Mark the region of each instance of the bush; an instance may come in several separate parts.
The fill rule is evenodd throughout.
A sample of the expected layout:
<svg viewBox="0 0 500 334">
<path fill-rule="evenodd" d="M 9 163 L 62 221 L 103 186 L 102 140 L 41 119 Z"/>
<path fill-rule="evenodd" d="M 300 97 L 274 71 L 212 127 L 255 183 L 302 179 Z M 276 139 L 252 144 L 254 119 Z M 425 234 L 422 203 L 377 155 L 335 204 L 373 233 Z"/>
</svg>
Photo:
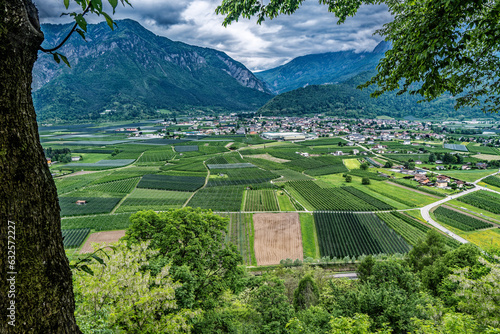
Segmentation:
<svg viewBox="0 0 500 334">
<path fill-rule="evenodd" d="M 365 185 L 369 185 L 371 183 L 369 178 L 367 177 L 363 177 L 362 180 L 362 184 Z"/>
</svg>

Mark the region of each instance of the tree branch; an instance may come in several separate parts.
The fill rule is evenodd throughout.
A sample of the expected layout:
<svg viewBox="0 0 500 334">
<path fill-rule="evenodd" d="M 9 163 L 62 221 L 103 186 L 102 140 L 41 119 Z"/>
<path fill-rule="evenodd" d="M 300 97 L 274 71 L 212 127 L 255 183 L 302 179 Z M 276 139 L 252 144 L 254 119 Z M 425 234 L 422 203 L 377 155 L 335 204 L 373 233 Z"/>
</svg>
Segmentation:
<svg viewBox="0 0 500 334">
<path fill-rule="evenodd" d="M 73 27 L 66 37 L 63 40 L 60 44 L 55 47 L 48 49 L 46 49 L 41 46 L 39 48 L 40 51 L 48 53 L 52 53 L 52 52 L 57 50 L 62 47 L 75 31 L 78 25 L 78 23 L 75 23 Z M 91 6 L 92 0 L 90 0 L 87 7 L 82 14 L 83 17 L 88 11 L 89 11 Z"/>
</svg>

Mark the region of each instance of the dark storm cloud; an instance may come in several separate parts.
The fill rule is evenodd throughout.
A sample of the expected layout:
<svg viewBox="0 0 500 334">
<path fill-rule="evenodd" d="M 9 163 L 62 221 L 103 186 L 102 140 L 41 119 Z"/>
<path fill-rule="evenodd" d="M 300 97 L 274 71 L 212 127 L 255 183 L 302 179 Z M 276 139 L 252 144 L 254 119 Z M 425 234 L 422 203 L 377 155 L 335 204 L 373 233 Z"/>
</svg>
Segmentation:
<svg viewBox="0 0 500 334">
<path fill-rule="evenodd" d="M 337 21 L 333 14 L 327 11 L 327 7 L 314 1 L 305 1 L 300 9 L 293 16 L 281 16 L 273 20 L 267 20 L 261 25 L 257 25 L 254 19 L 250 20 L 242 19 L 226 28 L 222 27 L 223 17 L 215 15 L 215 9 L 221 0 L 187 0 L 183 1 L 161 0 L 132 0 L 133 8 L 117 8 L 115 19 L 128 18 L 138 21 L 149 30 L 174 40 L 200 46 L 213 48 L 223 51 L 253 70 L 262 70 L 281 65 L 285 62 L 302 55 L 347 50 L 353 50 L 357 52 L 371 51 L 383 38 L 373 33 L 392 19 L 385 6 L 362 6 L 355 17 L 350 18 L 343 24 L 337 25 Z M 60 13 L 64 11 L 63 0 L 35 0 L 39 9 L 42 22 L 69 22 L 67 17 L 59 18 Z M 89 18 L 90 22 L 100 21 L 95 18 Z"/>
</svg>

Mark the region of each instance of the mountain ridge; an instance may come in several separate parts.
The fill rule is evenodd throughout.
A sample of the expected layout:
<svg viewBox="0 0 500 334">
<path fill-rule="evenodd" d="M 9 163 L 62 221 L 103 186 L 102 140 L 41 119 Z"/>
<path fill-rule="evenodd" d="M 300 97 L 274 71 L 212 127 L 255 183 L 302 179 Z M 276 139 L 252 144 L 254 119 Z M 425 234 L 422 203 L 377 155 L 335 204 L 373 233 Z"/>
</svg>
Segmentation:
<svg viewBox="0 0 500 334">
<path fill-rule="evenodd" d="M 388 42 L 382 41 L 370 52 L 363 52 L 357 53 L 353 50 L 304 55 L 293 59 L 289 62 L 283 65 L 264 71 L 255 73 L 256 76 L 267 83 L 274 93 L 282 93 L 312 85 L 340 83 L 353 77 L 363 72 L 373 70 L 390 46 Z"/>
<path fill-rule="evenodd" d="M 243 65 L 218 50 L 193 46 L 156 35 L 133 20 L 120 20 L 114 32 L 104 23 L 88 26 L 87 41 L 83 41 L 79 36 L 72 36 L 60 51 L 69 59 L 72 68 L 54 62 L 51 55 L 40 54 L 33 71 L 33 98 L 39 120 L 68 119 L 96 119 L 106 109 L 113 110 L 123 118 L 135 118 L 143 116 L 152 115 L 157 108 L 177 109 L 184 108 L 199 108 L 236 111 L 241 110 L 256 110 L 272 97 L 265 84 Z M 46 39 L 45 43 L 55 45 L 63 38 L 71 25 L 57 25 L 49 24 L 42 26 Z"/>
</svg>

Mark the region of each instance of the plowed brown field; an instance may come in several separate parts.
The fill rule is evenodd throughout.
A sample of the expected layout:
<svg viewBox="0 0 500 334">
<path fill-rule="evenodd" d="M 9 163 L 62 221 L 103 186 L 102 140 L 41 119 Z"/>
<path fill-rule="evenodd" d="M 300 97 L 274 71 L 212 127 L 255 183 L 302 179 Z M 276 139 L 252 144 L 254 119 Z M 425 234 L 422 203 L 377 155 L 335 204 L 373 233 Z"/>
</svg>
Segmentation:
<svg viewBox="0 0 500 334">
<path fill-rule="evenodd" d="M 118 230 L 115 231 L 98 232 L 91 234 L 80 251 L 80 254 L 89 253 L 93 252 L 92 243 L 110 243 L 117 242 L 121 237 L 125 236 L 125 230 Z"/>
<path fill-rule="evenodd" d="M 279 264 L 281 260 L 289 258 L 293 260 L 298 259 L 303 260 L 303 251 L 300 222 L 298 213 L 259 213 L 253 215 L 255 233 L 254 242 L 254 247 L 256 259 L 258 265 L 266 265 Z"/>
</svg>

